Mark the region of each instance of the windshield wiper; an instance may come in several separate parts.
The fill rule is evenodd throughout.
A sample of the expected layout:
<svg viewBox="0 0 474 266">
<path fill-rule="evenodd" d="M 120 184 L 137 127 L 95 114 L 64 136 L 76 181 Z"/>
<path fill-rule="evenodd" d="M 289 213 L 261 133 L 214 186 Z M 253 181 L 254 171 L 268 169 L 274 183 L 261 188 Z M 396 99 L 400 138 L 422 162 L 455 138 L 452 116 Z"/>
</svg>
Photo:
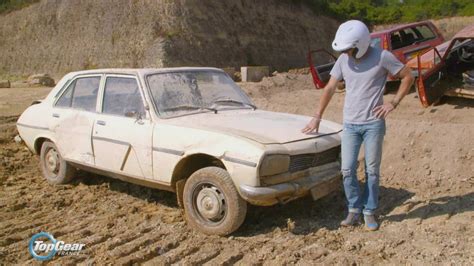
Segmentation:
<svg viewBox="0 0 474 266">
<path fill-rule="evenodd" d="M 243 105 L 249 106 L 254 110 L 258 109 L 257 108 L 256 106 L 250 103 L 247 103 L 232 99 L 222 99 L 220 100 L 216 100 L 212 102 L 212 104 L 221 103 L 235 103 Z"/>
<path fill-rule="evenodd" d="M 201 110 L 203 109 L 213 111 L 216 115 L 217 113 L 217 109 L 209 107 L 196 106 L 192 105 L 180 105 L 178 106 L 174 106 L 163 109 L 164 112 L 168 111 L 185 110 Z"/>
</svg>

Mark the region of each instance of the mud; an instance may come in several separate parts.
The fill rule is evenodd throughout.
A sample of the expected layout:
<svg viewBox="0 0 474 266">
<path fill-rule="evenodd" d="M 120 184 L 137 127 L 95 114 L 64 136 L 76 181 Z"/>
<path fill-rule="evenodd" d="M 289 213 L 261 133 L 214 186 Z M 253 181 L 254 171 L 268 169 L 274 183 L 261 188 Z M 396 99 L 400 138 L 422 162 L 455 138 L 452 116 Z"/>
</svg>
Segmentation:
<svg viewBox="0 0 474 266">
<path fill-rule="evenodd" d="M 331 264 L 474 264 L 474 167 L 472 163 L 474 155 L 474 115 L 474 101 L 459 99 L 446 99 L 442 105 L 423 109 L 412 91 L 386 121 L 388 126 L 383 155 L 380 207 L 381 230 L 367 233 L 362 226 L 351 228 L 339 228 L 338 223 L 346 214 L 342 190 L 316 202 L 307 197 L 282 206 L 249 208 L 248 216 L 240 230 L 229 237 L 206 236 L 188 229 L 173 194 L 146 188 L 83 172 L 72 184 L 61 186 L 50 186 L 41 175 L 37 156 L 32 155 L 24 146 L 13 141 L 17 116 L 33 100 L 46 94 L 50 88 L 13 88 L 0 91 L 0 186 L 0 262 L 8 264 L 39 264 L 28 253 L 28 242 L 33 235 L 41 231 L 49 232 L 56 238 L 69 243 L 85 243 L 87 248 L 79 255 L 58 256 L 46 263 L 74 264 L 79 263 L 118 264 L 230 264 L 253 265 L 297 264 L 304 265 L 316 263 Z M 241 84 L 261 109 L 311 115 L 321 93 L 313 89 L 309 75 L 283 73 L 256 83 Z M 337 93 L 326 112 L 325 118 L 340 122 L 344 93 Z M 390 93 L 385 98 L 390 99 L 394 95 Z"/>
</svg>

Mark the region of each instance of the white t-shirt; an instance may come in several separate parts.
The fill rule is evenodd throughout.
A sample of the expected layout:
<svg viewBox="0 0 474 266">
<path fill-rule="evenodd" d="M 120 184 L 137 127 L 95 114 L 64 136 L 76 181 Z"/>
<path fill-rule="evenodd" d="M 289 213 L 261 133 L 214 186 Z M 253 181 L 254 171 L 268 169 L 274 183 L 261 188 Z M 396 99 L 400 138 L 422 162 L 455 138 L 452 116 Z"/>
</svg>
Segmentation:
<svg viewBox="0 0 474 266">
<path fill-rule="evenodd" d="M 369 47 L 368 51 L 362 58 L 357 60 L 344 53 L 339 56 L 330 74 L 339 81 L 343 79 L 345 80 L 346 93 L 345 98 L 343 114 L 343 119 L 344 123 L 363 124 L 377 120 L 373 112 L 374 108 L 383 104 L 383 93 L 388 74 L 395 76 L 405 66 L 391 52 L 373 47 Z"/>
</svg>

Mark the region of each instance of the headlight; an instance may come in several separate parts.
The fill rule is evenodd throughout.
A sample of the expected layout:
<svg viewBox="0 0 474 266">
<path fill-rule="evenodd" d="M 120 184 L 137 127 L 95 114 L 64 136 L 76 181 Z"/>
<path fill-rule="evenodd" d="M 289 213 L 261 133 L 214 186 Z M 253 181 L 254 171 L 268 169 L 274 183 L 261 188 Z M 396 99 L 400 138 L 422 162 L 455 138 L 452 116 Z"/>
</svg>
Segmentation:
<svg viewBox="0 0 474 266">
<path fill-rule="evenodd" d="M 268 176 L 283 173 L 288 171 L 290 162 L 290 156 L 288 155 L 267 155 L 263 160 L 260 167 L 260 176 Z"/>
</svg>

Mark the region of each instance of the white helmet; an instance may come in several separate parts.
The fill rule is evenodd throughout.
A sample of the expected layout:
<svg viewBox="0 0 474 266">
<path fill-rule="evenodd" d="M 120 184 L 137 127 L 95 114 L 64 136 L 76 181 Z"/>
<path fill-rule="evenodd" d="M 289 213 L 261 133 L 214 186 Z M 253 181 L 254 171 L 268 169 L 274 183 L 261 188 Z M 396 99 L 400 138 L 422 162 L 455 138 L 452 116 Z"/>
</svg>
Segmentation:
<svg viewBox="0 0 474 266">
<path fill-rule="evenodd" d="M 371 40 L 369 31 L 367 27 L 363 22 L 356 20 L 350 20 L 340 25 L 336 33 L 335 38 L 332 44 L 332 48 L 336 51 L 341 52 L 353 48 L 358 48 L 354 58 L 361 58 L 367 51 Z"/>
</svg>

